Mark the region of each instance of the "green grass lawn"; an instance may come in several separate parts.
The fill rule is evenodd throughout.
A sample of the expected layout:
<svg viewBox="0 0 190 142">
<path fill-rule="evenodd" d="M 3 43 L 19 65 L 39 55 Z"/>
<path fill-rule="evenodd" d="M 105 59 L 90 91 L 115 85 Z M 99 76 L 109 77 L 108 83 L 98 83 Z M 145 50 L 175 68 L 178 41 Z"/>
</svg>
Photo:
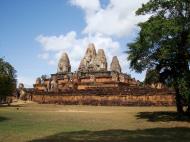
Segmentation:
<svg viewBox="0 0 190 142">
<path fill-rule="evenodd" d="M 34 103 L 17 106 L 7 107 L 0 107 L 0 142 L 29 141 L 33 142 L 48 141 L 79 142 L 142 142 L 142 141 L 146 142 L 150 141 L 159 142 L 169 141 L 176 142 L 174 141 L 186 142 L 190 142 L 190 120 L 187 118 L 179 119 L 175 112 L 175 107 L 120 107 L 90 106 L 75 106 L 53 105 L 48 105 L 32 104 Z"/>
</svg>

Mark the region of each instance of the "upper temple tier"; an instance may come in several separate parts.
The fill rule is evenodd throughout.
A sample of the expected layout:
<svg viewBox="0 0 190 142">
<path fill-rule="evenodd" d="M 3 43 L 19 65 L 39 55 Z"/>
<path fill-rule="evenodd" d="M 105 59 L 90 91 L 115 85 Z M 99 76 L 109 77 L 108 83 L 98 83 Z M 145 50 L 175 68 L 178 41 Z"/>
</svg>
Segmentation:
<svg viewBox="0 0 190 142">
<path fill-rule="evenodd" d="M 58 66 L 57 72 L 59 73 L 63 73 L 70 72 L 71 71 L 71 67 L 69 59 L 67 53 L 63 53 L 59 61 Z"/>
<path fill-rule="evenodd" d="M 132 86 L 136 86 L 140 83 L 126 74 L 121 72 L 121 67 L 118 59 L 115 55 L 113 58 L 110 67 L 110 71 L 108 71 L 107 66 L 107 62 L 104 50 L 102 49 L 98 49 L 97 53 L 93 43 L 90 44 L 89 44 L 84 57 L 82 59 L 80 63 L 79 67 L 77 71 L 71 72 L 71 67 L 68 55 L 65 53 L 63 53 L 59 61 L 58 66 L 58 73 L 52 74 L 51 73 L 51 77 L 43 79 L 39 78 L 37 78 L 36 82 L 34 85 L 35 90 L 47 92 L 64 92 L 71 93 L 79 91 L 78 93 L 80 93 L 80 91 L 85 91 L 85 89 L 87 94 L 91 91 L 95 91 L 95 93 L 99 93 L 102 94 L 106 93 L 106 89 L 116 87 L 114 90 L 118 91 L 117 90 L 122 87 L 122 85 Z M 97 89 L 104 91 L 102 92 L 98 92 Z M 113 93 L 113 90 L 111 89 L 110 92 Z"/>
<path fill-rule="evenodd" d="M 95 47 L 93 43 L 91 43 L 89 44 L 84 57 L 81 61 L 81 62 L 78 69 L 80 71 L 85 71 L 83 72 L 90 71 L 107 71 L 107 62 L 105 54 L 103 49 L 99 49 L 97 54 L 96 51 Z"/>
</svg>

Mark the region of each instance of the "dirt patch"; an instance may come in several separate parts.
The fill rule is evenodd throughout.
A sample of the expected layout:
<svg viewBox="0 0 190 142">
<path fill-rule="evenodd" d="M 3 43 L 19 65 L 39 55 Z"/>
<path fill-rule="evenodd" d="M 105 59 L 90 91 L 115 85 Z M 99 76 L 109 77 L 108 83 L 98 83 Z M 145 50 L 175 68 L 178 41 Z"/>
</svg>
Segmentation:
<svg viewBox="0 0 190 142">
<path fill-rule="evenodd" d="M 38 104 L 36 102 L 30 101 L 25 101 L 17 99 L 13 100 L 13 101 L 10 105 L 14 106 L 15 105 L 19 105 L 32 104 Z"/>
<path fill-rule="evenodd" d="M 59 110 L 56 112 L 61 112 L 74 113 L 102 113 L 100 114 L 105 113 L 113 113 L 110 111 L 100 111 L 102 112 L 98 111 L 89 111 L 77 110 L 73 110 L 69 109 L 71 110 Z"/>
</svg>

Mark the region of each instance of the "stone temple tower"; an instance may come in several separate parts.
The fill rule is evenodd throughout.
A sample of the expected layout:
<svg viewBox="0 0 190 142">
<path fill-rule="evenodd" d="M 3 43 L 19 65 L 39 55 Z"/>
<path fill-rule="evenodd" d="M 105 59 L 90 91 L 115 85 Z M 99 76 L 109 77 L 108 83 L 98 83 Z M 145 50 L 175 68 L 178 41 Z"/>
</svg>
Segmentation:
<svg viewBox="0 0 190 142">
<path fill-rule="evenodd" d="M 98 49 L 98 51 L 95 61 L 94 65 L 95 63 L 95 70 L 98 71 L 107 71 L 107 60 L 103 49 Z"/>
<path fill-rule="evenodd" d="M 83 72 L 90 71 L 107 71 L 107 62 L 105 54 L 103 49 L 99 49 L 97 53 L 96 52 L 95 45 L 92 43 L 89 44 L 84 57 L 81 61 L 78 69 L 80 71 L 85 71 Z"/>
<path fill-rule="evenodd" d="M 71 67 L 68 55 L 66 54 L 68 53 L 63 53 L 58 63 L 58 67 L 57 72 L 60 73 L 64 73 L 71 72 Z"/>
<path fill-rule="evenodd" d="M 121 67 L 119 63 L 119 61 L 117 57 L 118 56 L 114 56 L 112 59 L 112 61 L 110 66 L 110 70 L 113 71 L 120 73 L 121 73 Z"/>
<path fill-rule="evenodd" d="M 96 52 L 95 45 L 92 43 L 90 43 L 87 48 L 84 58 L 81 60 L 78 70 L 81 71 L 85 71 L 92 70 L 93 69 L 93 65 L 96 57 Z"/>
</svg>

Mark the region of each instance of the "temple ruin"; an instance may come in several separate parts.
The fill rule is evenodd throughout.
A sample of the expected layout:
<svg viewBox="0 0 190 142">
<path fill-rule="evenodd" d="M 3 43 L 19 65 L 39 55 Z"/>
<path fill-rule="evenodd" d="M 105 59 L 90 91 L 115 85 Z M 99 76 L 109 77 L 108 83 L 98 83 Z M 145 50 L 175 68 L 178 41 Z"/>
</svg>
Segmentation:
<svg viewBox="0 0 190 142">
<path fill-rule="evenodd" d="M 174 100 L 173 91 L 167 88 L 161 88 L 157 89 L 146 86 L 140 86 L 140 82 L 136 80 L 126 73 L 122 73 L 122 69 L 117 56 L 114 56 L 110 65 L 108 65 L 105 53 L 103 49 L 100 49 L 96 52 L 95 44 L 90 43 L 87 48 L 86 52 L 84 56 L 81 61 L 77 71 L 71 72 L 71 67 L 69 57 L 67 53 L 63 53 L 58 63 L 57 73 L 53 74 L 48 78 L 43 79 L 38 77 L 34 86 L 34 92 L 35 92 L 33 97 L 34 101 L 50 103 L 57 103 L 57 102 L 65 104 L 79 104 L 83 103 L 92 104 L 95 102 L 91 102 L 94 98 L 98 102 L 110 103 L 110 105 L 116 103 L 113 101 L 119 100 L 119 104 L 132 104 L 130 103 L 139 104 L 167 104 L 169 105 L 174 104 Z M 153 100 L 149 99 L 153 97 Z M 43 100 L 46 98 L 48 100 Z"/>
<path fill-rule="evenodd" d="M 51 74 L 51 77 L 46 79 L 43 84 L 39 77 L 36 79 L 36 83 L 34 85 L 35 90 L 47 92 L 63 92 L 70 89 L 77 90 L 81 90 L 90 88 L 94 88 L 101 87 L 103 88 L 116 86 L 122 83 L 123 85 L 132 86 L 138 86 L 139 82 L 132 78 L 128 75 L 121 72 L 121 67 L 118 59 L 117 56 L 114 56 L 110 65 L 110 70 L 106 69 L 108 68 L 106 56 L 103 49 L 99 49 L 97 53 L 95 47 L 95 46 L 92 42 L 88 46 L 88 47 L 84 56 L 81 61 L 77 71 L 75 72 L 71 72 L 71 67 L 69 59 L 67 53 L 63 53 L 58 63 L 58 67 L 57 72 L 56 74 Z"/>
</svg>

